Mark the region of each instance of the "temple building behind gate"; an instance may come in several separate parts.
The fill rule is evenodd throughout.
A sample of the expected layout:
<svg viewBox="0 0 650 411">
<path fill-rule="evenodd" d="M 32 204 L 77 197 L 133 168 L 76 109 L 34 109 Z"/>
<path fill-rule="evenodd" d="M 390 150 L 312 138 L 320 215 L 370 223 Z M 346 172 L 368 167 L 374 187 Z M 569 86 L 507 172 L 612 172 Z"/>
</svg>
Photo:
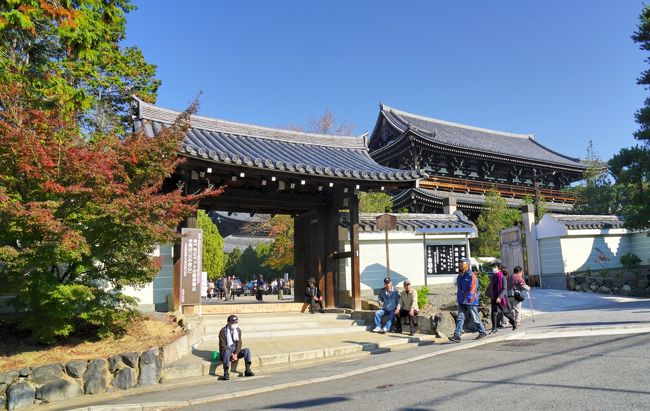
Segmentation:
<svg viewBox="0 0 650 411">
<path fill-rule="evenodd" d="M 486 129 L 429 118 L 403 111 L 381 104 L 378 118 L 368 144 L 371 157 L 379 164 L 395 168 L 426 171 L 428 177 L 420 180 L 417 187 L 400 191 L 395 197 L 394 206 L 396 210 L 407 208 L 410 212 L 429 213 L 442 213 L 444 199 L 454 198 L 459 209 L 473 219 L 478 215 L 485 201 L 486 192 L 494 189 L 506 199 L 509 206 L 515 208 L 524 204 L 526 197 L 546 202 L 549 211 L 556 213 L 566 213 L 571 211 L 575 200 L 571 193 L 564 190 L 570 183 L 581 179 L 588 166 L 579 160 L 562 154 L 539 143 L 534 134 L 517 134 Z"/>
</svg>

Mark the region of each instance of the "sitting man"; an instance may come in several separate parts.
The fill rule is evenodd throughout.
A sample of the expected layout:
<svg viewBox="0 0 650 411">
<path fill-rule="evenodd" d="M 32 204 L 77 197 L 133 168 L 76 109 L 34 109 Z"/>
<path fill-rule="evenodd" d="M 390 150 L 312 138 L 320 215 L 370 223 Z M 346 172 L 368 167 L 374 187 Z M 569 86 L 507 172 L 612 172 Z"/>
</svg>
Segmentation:
<svg viewBox="0 0 650 411">
<path fill-rule="evenodd" d="M 379 293 L 378 302 L 380 309 L 375 312 L 374 324 L 375 328 L 371 331 L 376 332 L 385 333 L 389 331 L 394 317 L 398 302 L 399 296 L 396 290 L 392 288 L 391 278 L 385 278 L 384 281 L 385 286 Z M 381 320 L 384 315 L 387 315 L 387 321 L 383 328 L 381 326 Z"/>
<path fill-rule="evenodd" d="M 256 375 L 251 370 L 251 351 L 247 348 L 242 348 L 242 334 L 238 324 L 238 317 L 235 315 L 230 315 L 227 319 L 227 325 L 219 332 L 219 351 L 222 357 L 224 371 L 223 380 L 229 380 L 229 371 L 231 362 L 236 362 L 244 356 L 246 369 L 244 375 L 247 377 Z"/>
<path fill-rule="evenodd" d="M 410 280 L 406 279 L 403 283 L 405 289 L 400 293 L 399 302 L 396 309 L 396 315 L 397 319 L 395 327 L 395 332 L 402 333 L 401 322 L 401 318 L 408 317 L 409 321 L 409 327 L 410 335 L 413 336 L 416 328 L 415 321 L 419 311 L 417 292 L 411 288 Z"/>
<path fill-rule="evenodd" d="M 314 314 L 316 309 L 316 305 L 319 305 L 321 313 L 324 313 L 323 303 L 324 299 L 318 287 L 317 287 L 315 279 L 312 277 L 308 279 L 307 286 L 305 290 L 305 303 L 302 309 L 303 313 L 307 305 L 309 305 L 311 314 Z"/>
</svg>

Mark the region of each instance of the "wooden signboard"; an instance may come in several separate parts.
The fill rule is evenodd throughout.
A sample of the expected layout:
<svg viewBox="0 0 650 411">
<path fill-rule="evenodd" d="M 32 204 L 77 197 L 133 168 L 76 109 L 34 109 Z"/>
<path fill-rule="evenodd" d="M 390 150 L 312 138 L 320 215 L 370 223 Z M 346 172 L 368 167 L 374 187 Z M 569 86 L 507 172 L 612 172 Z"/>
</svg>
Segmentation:
<svg viewBox="0 0 650 411">
<path fill-rule="evenodd" d="M 202 229 L 183 228 L 182 231 L 180 264 L 181 269 L 180 274 L 181 287 L 180 288 L 180 305 L 186 305 L 199 304 L 201 299 L 202 254 L 203 233 Z"/>
</svg>

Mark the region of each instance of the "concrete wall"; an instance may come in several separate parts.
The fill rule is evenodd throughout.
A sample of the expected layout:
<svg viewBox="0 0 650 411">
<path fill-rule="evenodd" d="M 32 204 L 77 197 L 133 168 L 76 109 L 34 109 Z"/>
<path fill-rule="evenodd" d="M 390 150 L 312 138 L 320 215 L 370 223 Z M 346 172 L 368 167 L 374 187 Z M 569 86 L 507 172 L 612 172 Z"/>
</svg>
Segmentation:
<svg viewBox="0 0 650 411">
<path fill-rule="evenodd" d="M 169 296 L 172 292 L 173 266 L 173 249 L 172 245 L 161 245 L 156 248 L 153 255 L 160 258 L 161 268 L 158 274 L 152 282 L 141 288 L 126 287 L 124 293 L 130 296 L 136 297 L 139 301 L 138 306 L 143 311 L 168 311 L 167 301 Z"/>
<path fill-rule="evenodd" d="M 394 231 L 389 233 L 389 250 L 391 273 L 391 278 L 395 287 L 403 287 L 403 282 L 406 278 L 410 279 L 413 286 L 418 287 L 425 285 L 425 252 L 422 235 L 417 235 L 413 232 L 402 232 Z M 383 287 L 383 280 L 386 276 L 386 257 L 384 233 L 373 233 L 361 232 L 359 253 L 361 276 L 361 291 L 363 295 L 370 295 L 375 290 Z M 468 242 L 464 235 L 429 236 L 425 239 L 427 245 L 445 244 L 454 245 L 467 245 Z M 339 281 L 345 284 L 347 290 L 351 290 L 350 259 L 340 259 Z M 430 275 L 427 279 L 428 285 L 447 284 L 455 284 L 457 274 L 448 275 Z M 346 230 L 341 230 L 340 241 L 343 246 L 342 251 L 350 251 L 350 245 Z"/>
</svg>

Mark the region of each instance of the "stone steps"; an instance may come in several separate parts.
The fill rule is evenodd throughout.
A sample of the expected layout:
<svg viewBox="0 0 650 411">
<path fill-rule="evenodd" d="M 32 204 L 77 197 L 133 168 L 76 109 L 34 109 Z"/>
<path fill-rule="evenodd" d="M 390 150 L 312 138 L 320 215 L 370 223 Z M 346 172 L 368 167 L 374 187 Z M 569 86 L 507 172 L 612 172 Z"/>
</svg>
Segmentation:
<svg viewBox="0 0 650 411">
<path fill-rule="evenodd" d="M 247 340 L 243 344 L 253 352 L 252 364 L 253 370 L 266 370 L 324 361 L 331 361 L 349 356 L 377 354 L 397 350 L 413 348 L 434 343 L 434 337 L 430 335 L 418 335 L 411 337 L 406 335 L 388 334 L 378 334 L 368 332 L 352 334 L 346 333 L 328 334 L 310 339 L 298 339 L 291 337 L 279 337 L 271 339 Z M 170 380 L 195 376 L 218 375 L 222 374 L 222 367 L 220 362 L 214 363 L 210 361 L 213 351 L 218 351 L 218 341 L 206 341 L 195 347 L 192 355 L 182 359 L 165 367 L 163 372 L 166 380 Z"/>
<path fill-rule="evenodd" d="M 342 334 L 366 331 L 368 328 L 364 319 L 353 319 L 351 315 L 345 313 L 303 314 L 297 313 L 261 314 L 244 314 L 239 316 L 239 325 L 246 340 L 264 338 L 291 337 L 330 334 Z M 207 316 L 202 319 L 203 341 L 218 341 L 218 334 L 227 321 L 227 316 Z"/>
</svg>

